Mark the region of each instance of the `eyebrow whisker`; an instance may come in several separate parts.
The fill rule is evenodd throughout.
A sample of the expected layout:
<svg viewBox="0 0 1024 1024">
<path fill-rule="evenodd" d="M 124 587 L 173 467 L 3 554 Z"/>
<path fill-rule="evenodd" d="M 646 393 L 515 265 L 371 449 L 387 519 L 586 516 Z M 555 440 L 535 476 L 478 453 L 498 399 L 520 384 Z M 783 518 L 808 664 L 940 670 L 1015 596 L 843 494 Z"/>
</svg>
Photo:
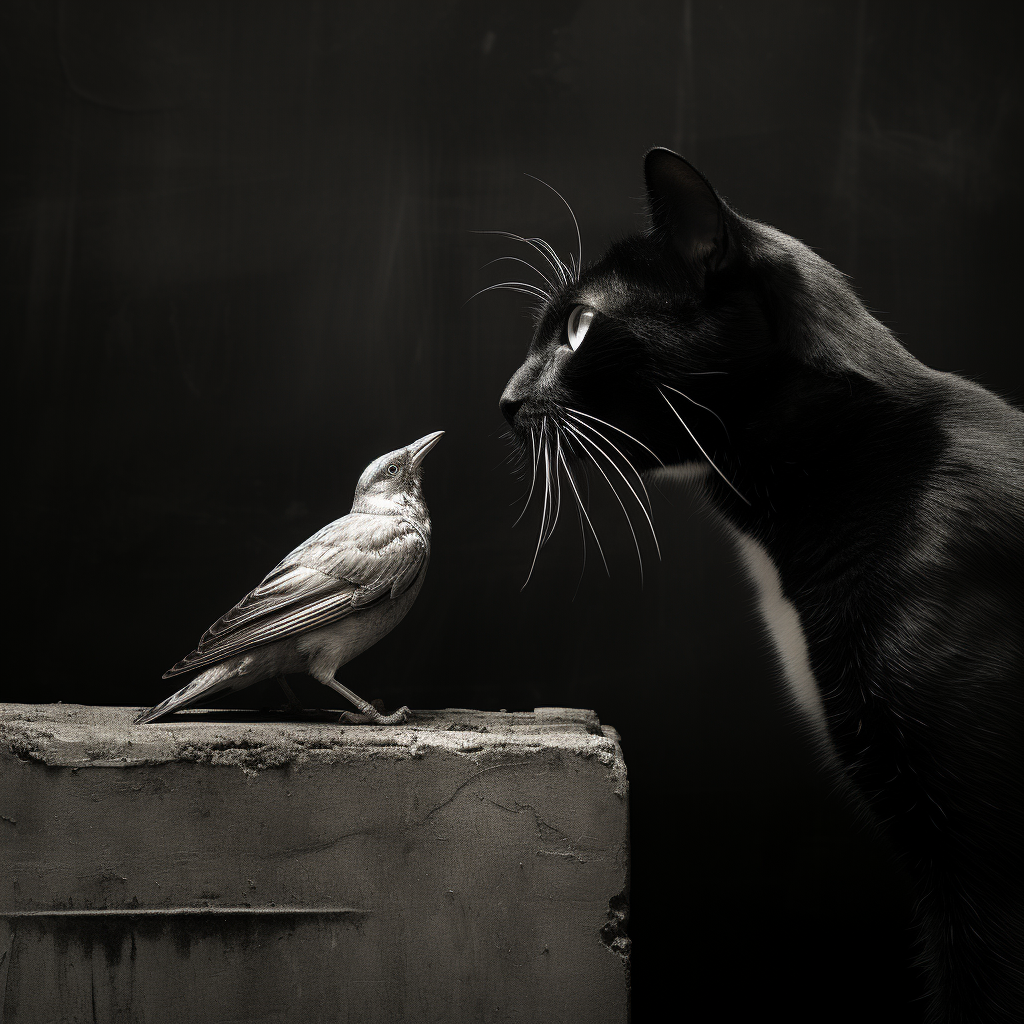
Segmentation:
<svg viewBox="0 0 1024 1024">
<path fill-rule="evenodd" d="M 467 299 L 465 305 L 480 295 L 495 290 L 506 290 L 520 293 L 542 299 L 546 302 L 552 301 L 552 296 L 542 288 L 527 282 L 512 281 L 499 283 L 480 289 Z"/>
<path fill-rule="evenodd" d="M 487 262 L 479 269 L 484 270 L 489 266 L 501 261 L 516 261 L 528 267 L 544 279 L 550 290 L 549 296 L 553 294 L 556 289 L 556 285 L 538 268 L 528 261 L 518 257 L 512 256 L 501 256 Z"/>
<path fill-rule="evenodd" d="M 470 232 L 478 234 L 494 234 L 529 245 L 544 257 L 558 277 L 563 285 L 570 283 L 566 273 L 566 268 L 550 245 L 542 239 L 528 238 L 515 233 L 501 230 L 477 230 Z"/>
<path fill-rule="evenodd" d="M 574 276 L 574 280 L 578 280 L 579 276 L 579 272 L 582 266 L 582 248 L 581 235 L 578 222 L 570 205 L 565 199 L 559 191 L 545 181 L 531 174 L 526 174 L 554 192 L 567 208 L 574 223 L 577 232 L 579 257 L 576 272 Z"/>
<path fill-rule="evenodd" d="M 537 237 L 526 240 L 542 248 L 546 253 L 550 253 L 550 259 L 555 261 L 560 269 L 560 277 L 565 285 L 571 284 L 574 280 L 571 269 L 564 263 L 550 244 L 542 238 Z"/>
</svg>

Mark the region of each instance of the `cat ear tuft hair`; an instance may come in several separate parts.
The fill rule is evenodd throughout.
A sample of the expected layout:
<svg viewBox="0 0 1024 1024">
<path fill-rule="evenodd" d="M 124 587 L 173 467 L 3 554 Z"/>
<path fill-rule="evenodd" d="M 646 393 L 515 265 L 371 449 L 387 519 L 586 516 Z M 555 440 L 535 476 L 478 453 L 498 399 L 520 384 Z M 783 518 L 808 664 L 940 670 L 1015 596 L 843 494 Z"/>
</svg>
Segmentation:
<svg viewBox="0 0 1024 1024">
<path fill-rule="evenodd" d="M 654 237 L 673 246 L 688 263 L 703 270 L 718 270 L 726 260 L 728 242 L 725 207 L 707 179 L 682 157 L 668 149 L 657 147 L 650 150 L 645 156 L 645 177 Z"/>
</svg>

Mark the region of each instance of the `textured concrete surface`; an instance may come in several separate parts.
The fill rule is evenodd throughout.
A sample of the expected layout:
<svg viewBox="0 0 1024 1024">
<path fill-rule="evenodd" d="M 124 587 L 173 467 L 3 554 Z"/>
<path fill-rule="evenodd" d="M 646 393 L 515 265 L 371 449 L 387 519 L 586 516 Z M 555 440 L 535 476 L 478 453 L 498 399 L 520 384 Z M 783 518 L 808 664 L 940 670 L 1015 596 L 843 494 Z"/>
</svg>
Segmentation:
<svg viewBox="0 0 1024 1024">
<path fill-rule="evenodd" d="M 0 705 L 0 957 L 4 1021 L 48 1021 L 625 1021 L 628 1013 L 628 942 L 625 931 L 628 854 L 626 775 L 617 736 L 589 711 L 548 708 L 529 713 L 423 712 L 399 728 L 274 721 L 243 713 L 187 712 L 153 726 L 130 726 L 135 709 Z"/>
</svg>

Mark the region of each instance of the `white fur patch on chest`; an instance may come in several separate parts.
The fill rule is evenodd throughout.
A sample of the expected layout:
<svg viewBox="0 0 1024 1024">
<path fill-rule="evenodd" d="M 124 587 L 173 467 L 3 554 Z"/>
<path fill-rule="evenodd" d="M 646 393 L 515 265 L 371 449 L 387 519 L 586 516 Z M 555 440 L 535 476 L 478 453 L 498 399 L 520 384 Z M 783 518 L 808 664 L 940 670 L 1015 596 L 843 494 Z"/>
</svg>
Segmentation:
<svg viewBox="0 0 1024 1024">
<path fill-rule="evenodd" d="M 797 610 L 783 595 L 778 571 L 764 547 L 747 535 L 734 531 L 735 539 L 758 593 L 760 611 L 767 625 L 780 659 L 790 691 L 797 704 L 821 739 L 828 740 L 825 712 L 819 689 L 809 662 L 806 640 Z"/>
</svg>

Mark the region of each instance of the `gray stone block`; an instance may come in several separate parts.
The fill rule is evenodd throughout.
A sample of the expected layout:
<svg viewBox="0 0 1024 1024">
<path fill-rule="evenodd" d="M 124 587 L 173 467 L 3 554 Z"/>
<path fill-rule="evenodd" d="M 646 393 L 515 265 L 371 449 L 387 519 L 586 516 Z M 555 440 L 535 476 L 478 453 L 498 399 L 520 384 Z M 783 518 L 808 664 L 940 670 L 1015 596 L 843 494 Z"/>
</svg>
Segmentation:
<svg viewBox="0 0 1024 1024">
<path fill-rule="evenodd" d="M 543 707 L 532 713 L 422 712 L 399 728 L 261 721 L 257 715 L 189 713 L 147 727 L 129 725 L 135 709 L 3 704 L 0 708 L 0 947 L 4 1021 L 31 1024 L 54 1021 L 427 1022 L 625 1021 L 628 1014 L 628 941 L 624 930 L 628 873 L 627 781 L 617 735 L 587 711 Z"/>
</svg>

